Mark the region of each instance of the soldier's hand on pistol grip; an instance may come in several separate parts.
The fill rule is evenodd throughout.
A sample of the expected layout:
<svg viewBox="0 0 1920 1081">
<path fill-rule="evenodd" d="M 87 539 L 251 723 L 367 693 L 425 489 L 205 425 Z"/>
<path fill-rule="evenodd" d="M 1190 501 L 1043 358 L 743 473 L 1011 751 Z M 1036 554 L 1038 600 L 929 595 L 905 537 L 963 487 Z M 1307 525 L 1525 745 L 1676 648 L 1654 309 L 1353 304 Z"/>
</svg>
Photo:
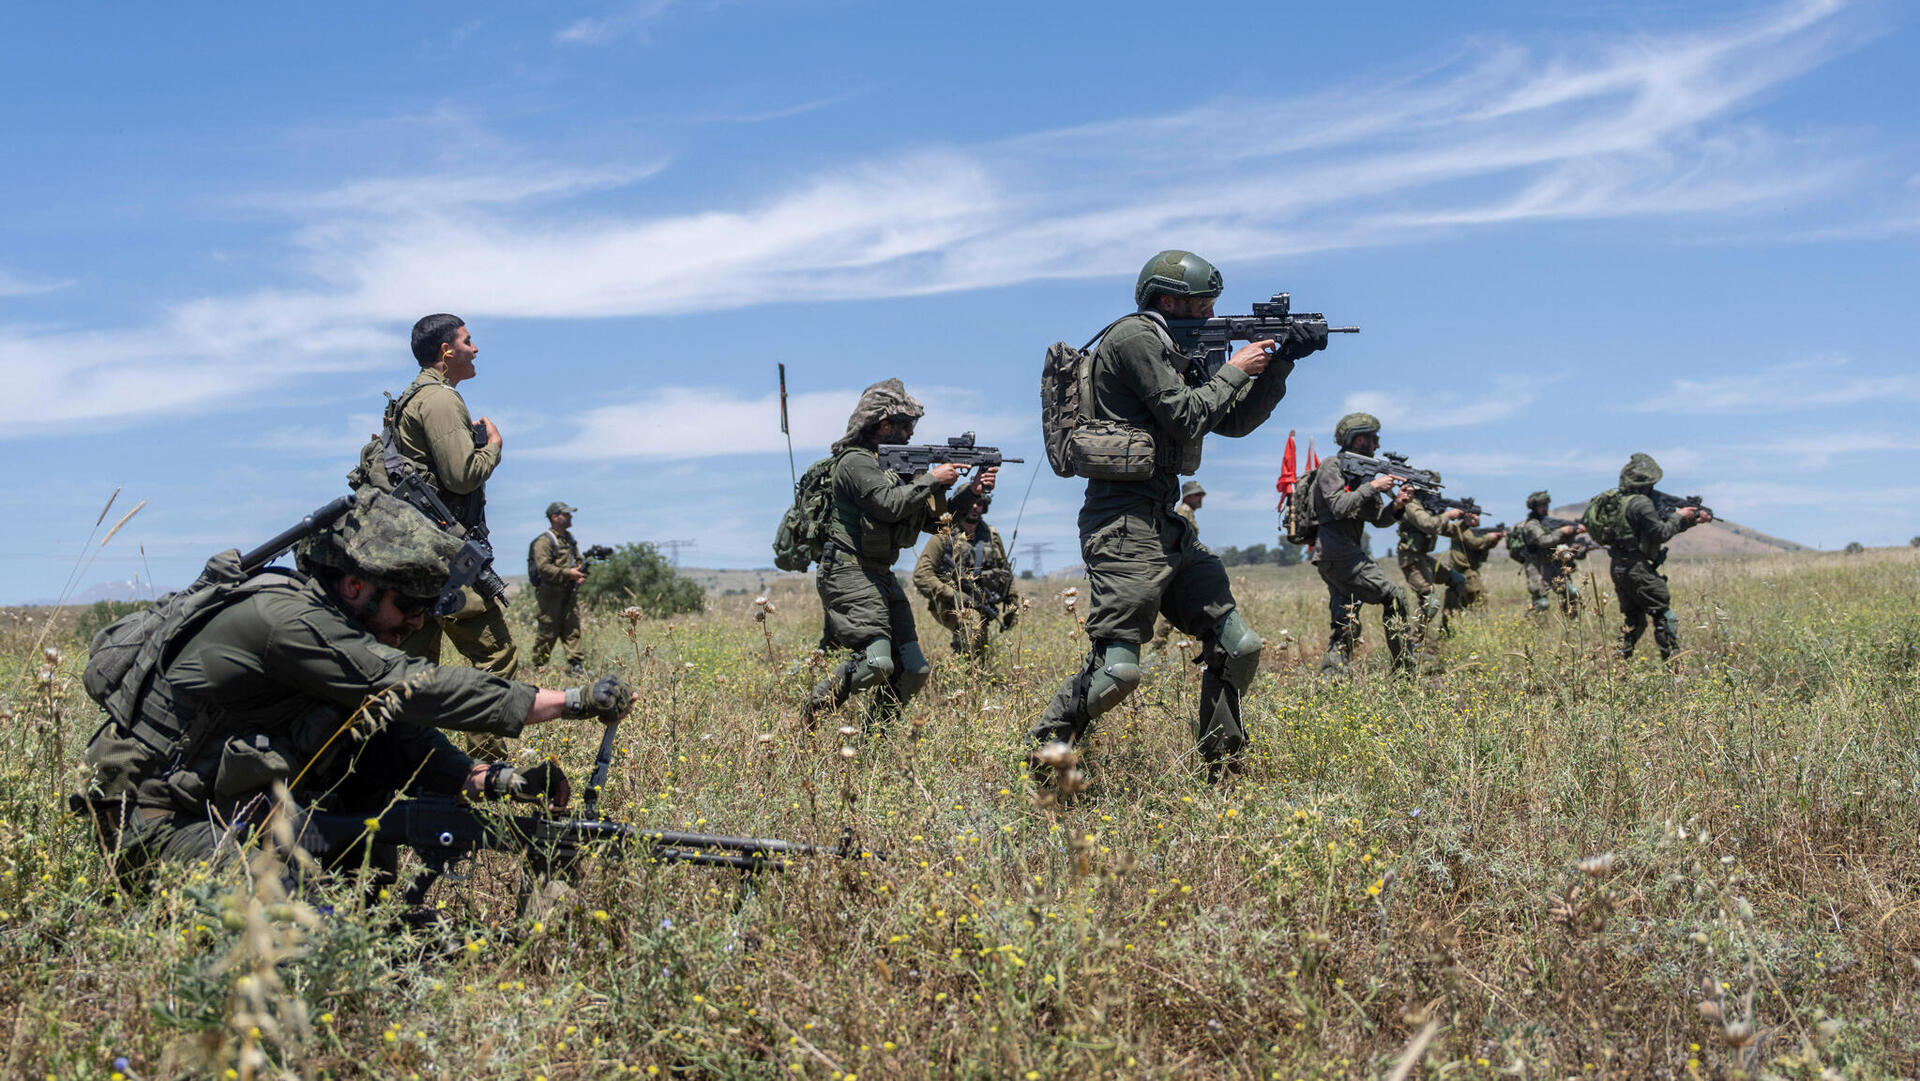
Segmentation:
<svg viewBox="0 0 1920 1081">
<path fill-rule="evenodd" d="M 608 674 L 601 677 L 589 686 L 568 688 L 565 692 L 564 715 L 568 717 L 594 717 L 609 724 L 621 719 L 629 712 L 637 697 L 628 683 L 617 674 Z"/>
<path fill-rule="evenodd" d="M 1325 323 L 1315 320 L 1296 320 L 1292 325 L 1285 341 L 1279 344 L 1278 355 L 1283 360 L 1296 361 L 1327 347 L 1329 336 Z"/>
<path fill-rule="evenodd" d="M 1457 507 L 1449 507 L 1444 510 L 1442 517 L 1449 520 L 1455 520 L 1461 517 L 1464 511 Z"/>
<path fill-rule="evenodd" d="M 1380 474 L 1372 478 L 1369 483 L 1373 490 L 1377 492 L 1388 492 L 1396 483 L 1400 483 L 1404 479 L 1388 474 Z"/>
<path fill-rule="evenodd" d="M 1228 363 L 1249 375 L 1258 375 L 1264 372 L 1275 355 L 1268 351 L 1276 344 L 1271 338 L 1247 344 L 1233 354 Z"/>
<path fill-rule="evenodd" d="M 997 481 L 998 466 L 984 468 L 974 481 L 972 486 L 977 493 L 982 494 L 990 493 L 994 488 Z"/>
<path fill-rule="evenodd" d="M 1562 536 L 1569 537 L 1574 536 L 1585 527 L 1580 525 L 1570 524 L 1560 527 L 1559 532 Z"/>
<path fill-rule="evenodd" d="M 584 567 L 575 567 L 566 569 L 565 573 L 572 582 L 577 585 L 584 582 L 586 575 L 586 571 Z"/>
<path fill-rule="evenodd" d="M 1414 494 L 1412 488 L 1403 486 L 1394 493 L 1392 503 L 1395 510 L 1402 510 L 1411 503 Z"/>
</svg>

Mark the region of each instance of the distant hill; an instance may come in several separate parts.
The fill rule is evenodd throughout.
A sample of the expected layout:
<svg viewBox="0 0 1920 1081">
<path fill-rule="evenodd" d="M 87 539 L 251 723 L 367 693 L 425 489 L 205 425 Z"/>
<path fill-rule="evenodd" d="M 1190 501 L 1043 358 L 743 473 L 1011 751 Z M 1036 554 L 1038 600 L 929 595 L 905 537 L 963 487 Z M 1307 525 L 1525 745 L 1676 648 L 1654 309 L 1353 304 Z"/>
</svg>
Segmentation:
<svg viewBox="0 0 1920 1081">
<path fill-rule="evenodd" d="M 1675 538 L 1669 545 L 1672 555 L 1681 557 L 1698 556 L 1744 555 L 1813 551 L 1810 547 L 1761 532 L 1730 521 L 1717 520 L 1691 529 Z M 1577 519 L 1583 514 L 1590 500 L 1553 508 L 1551 516 Z"/>
</svg>

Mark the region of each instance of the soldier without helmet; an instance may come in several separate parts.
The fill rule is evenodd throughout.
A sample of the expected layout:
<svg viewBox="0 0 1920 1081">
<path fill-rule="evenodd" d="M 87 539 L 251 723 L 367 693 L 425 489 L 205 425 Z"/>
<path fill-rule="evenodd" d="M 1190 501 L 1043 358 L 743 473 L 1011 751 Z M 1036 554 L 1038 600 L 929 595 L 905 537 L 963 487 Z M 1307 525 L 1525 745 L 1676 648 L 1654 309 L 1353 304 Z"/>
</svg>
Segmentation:
<svg viewBox="0 0 1920 1081">
<path fill-rule="evenodd" d="M 1204 670 L 1192 732 L 1211 780 L 1243 767 L 1246 738 L 1240 700 L 1260 666 L 1261 639 L 1239 613 L 1221 560 L 1199 543 L 1192 523 L 1176 512 L 1182 477 L 1199 470 L 1203 439 L 1209 432 L 1238 437 L 1264 424 L 1283 395 L 1294 361 L 1326 346 L 1325 329 L 1301 325 L 1286 342 L 1257 341 L 1240 348 L 1211 376 L 1190 363 L 1187 354 L 1197 343 L 1175 341 L 1167 320 L 1210 318 L 1223 285 L 1218 269 L 1192 252 L 1169 250 L 1151 257 L 1136 280 L 1136 311 L 1106 330 L 1093 354 L 1089 407 L 1096 418 L 1151 432 L 1155 450 L 1152 475 L 1140 480 L 1088 480 L 1078 524 L 1090 592 L 1087 632 L 1092 646 L 1080 669 L 1065 680 L 1028 735 L 1036 744 L 1079 741 L 1099 716 L 1112 709 L 1140 684 L 1142 646 L 1149 640 L 1157 614 L 1200 644 Z"/>
<path fill-rule="evenodd" d="M 545 509 L 550 527 L 531 542 L 529 553 L 529 567 L 536 579 L 534 592 L 537 606 L 536 634 L 529 660 L 536 667 L 545 665 L 557 641 L 563 645 L 567 656 L 567 668 L 570 675 L 584 673 L 579 588 L 586 576 L 579 546 L 570 529 L 577 508 L 556 500 Z"/>
<path fill-rule="evenodd" d="M 123 873 L 155 863 L 224 859 L 273 809 L 272 786 L 284 782 L 298 804 L 344 814 L 374 813 L 402 794 L 434 794 L 513 798 L 561 807 L 569 801 L 569 784 L 556 765 L 545 764 L 526 770 L 470 758 L 441 729 L 514 738 L 527 726 L 580 717 L 610 723 L 626 713 L 635 697 L 617 675 L 567 690 L 539 688 L 475 668 L 435 666 L 396 647 L 424 621 L 448 583 L 448 562 L 461 545 L 398 498 L 372 490 L 341 522 L 300 546 L 301 575 L 272 569 L 257 574 L 252 587 L 169 650 L 173 656 L 141 699 L 132 731 L 109 722 L 96 734 L 85 755 L 95 777 L 87 792 Z M 300 843 L 330 867 L 357 867 L 362 853 L 329 849 L 323 838 L 302 834 Z M 376 845 L 370 855 L 382 881 L 393 882 L 398 852 Z M 382 699 L 361 724 L 347 724 L 375 695 Z"/>
</svg>

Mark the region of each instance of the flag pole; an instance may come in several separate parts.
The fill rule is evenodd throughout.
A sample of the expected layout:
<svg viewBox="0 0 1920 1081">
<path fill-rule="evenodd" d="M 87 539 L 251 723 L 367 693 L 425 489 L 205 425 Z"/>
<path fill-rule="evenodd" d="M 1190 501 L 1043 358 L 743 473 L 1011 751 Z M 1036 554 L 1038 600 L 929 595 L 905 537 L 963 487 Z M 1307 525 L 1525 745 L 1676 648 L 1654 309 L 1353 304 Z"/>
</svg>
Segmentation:
<svg viewBox="0 0 1920 1081">
<path fill-rule="evenodd" d="M 790 476 L 797 489 L 797 473 L 791 437 L 788 413 L 788 400 L 785 367 L 784 363 L 777 363 L 779 386 L 780 418 L 781 431 L 786 437 L 790 468 Z"/>
</svg>

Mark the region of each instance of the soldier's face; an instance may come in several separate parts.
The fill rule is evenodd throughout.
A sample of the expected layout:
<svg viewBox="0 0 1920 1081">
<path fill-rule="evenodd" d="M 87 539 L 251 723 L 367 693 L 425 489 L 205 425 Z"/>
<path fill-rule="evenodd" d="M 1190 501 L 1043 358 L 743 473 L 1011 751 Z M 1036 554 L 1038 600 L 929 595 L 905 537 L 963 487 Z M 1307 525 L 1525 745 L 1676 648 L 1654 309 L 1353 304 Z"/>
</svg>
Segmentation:
<svg viewBox="0 0 1920 1081">
<path fill-rule="evenodd" d="M 1161 306 L 1161 311 L 1170 318 L 1183 319 L 1207 319 L 1213 317 L 1216 297 L 1173 297 L 1162 294 L 1159 299 L 1165 302 Z"/>
<path fill-rule="evenodd" d="M 408 636 L 421 628 L 432 601 L 405 596 L 394 590 L 383 590 L 379 604 L 369 618 L 367 630 L 384 644 L 396 647 Z"/>
<path fill-rule="evenodd" d="M 1370 456 L 1375 454 L 1379 447 L 1379 434 L 1370 432 L 1354 436 L 1350 442 L 1350 448 L 1361 455 Z"/>
<path fill-rule="evenodd" d="M 570 513 L 550 516 L 550 523 L 555 531 L 565 531 L 571 528 L 572 518 Z"/>
<path fill-rule="evenodd" d="M 1196 493 L 1185 497 L 1185 502 L 1192 508 L 1196 510 L 1201 509 L 1204 498 L 1204 493 Z"/>
<path fill-rule="evenodd" d="M 442 346 L 442 359 L 446 365 L 445 373 L 449 381 L 455 383 L 472 378 L 476 373 L 475 359 L 479 350 L 472 340 L 468 327 L 462 325 L 455 333 L 452 341 Z"/>
</svg>

